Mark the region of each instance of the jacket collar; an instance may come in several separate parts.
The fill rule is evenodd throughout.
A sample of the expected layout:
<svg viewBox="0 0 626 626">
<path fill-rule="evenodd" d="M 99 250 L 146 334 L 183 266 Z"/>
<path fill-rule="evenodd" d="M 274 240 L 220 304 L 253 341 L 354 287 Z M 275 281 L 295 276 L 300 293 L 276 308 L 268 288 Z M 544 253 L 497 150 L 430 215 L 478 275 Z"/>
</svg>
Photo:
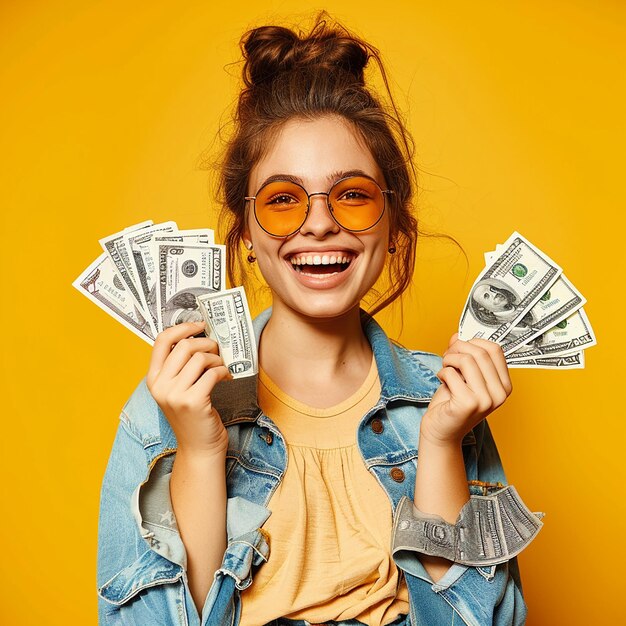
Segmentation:
<svg viewBox="0 0 626 626">
<path fill-rule="evenodd" d="M 381 403 L 385 405 L 392 400 L 401 399 L 418 402 L 429 401 L 440 384 L 436 374 L 441 366 L 440 357 L 430 353 L 409 350 L 391 342 L 379 324 L 368 313 L 361 309 L 361 322 L 366 336 L 372 348 L 378 370 L 381 387 Z M 212 399 L 226 423 L 236 420 L 245 420 L 256 419 L 261 413 L 257 400 L 257 375 L 217 384 L 212 393 Z M 271 306 L 259 314 L 253 321 L 254 334 L 258 352 L 261 334 L 271 315 Z M 232 410 L 221 412 L 220 407 L 228 407 Z"/>
</svg>

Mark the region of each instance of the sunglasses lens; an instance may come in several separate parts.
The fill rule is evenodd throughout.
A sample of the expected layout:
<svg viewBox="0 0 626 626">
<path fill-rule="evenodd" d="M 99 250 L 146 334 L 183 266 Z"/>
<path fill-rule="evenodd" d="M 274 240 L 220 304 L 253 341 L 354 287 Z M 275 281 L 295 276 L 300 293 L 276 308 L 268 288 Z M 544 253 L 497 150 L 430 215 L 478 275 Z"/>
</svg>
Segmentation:
<svg viewBox="0 0 626 626">
<path fill-rule="evenodd" d="M 304 222 L 307 208 L 307 194 L 300 186 L 288 181 L 275 181 L 266 185 L 258 192 L 255 202 L 256 217 L 261 227 L 269 233 L 278 236 L 285 236 L 298 230 Z"/>
<path fill-rule="evenodd" d="M 384 210 L 384 196 L 378 185 L 371 179 L 356 176 L 339 181 L 332 189 L 330 195 L 330 201 L 336 221 L 345 229 L 355 231 L 360 231 L 368 229 L 378 222 Z"/>
</svg>

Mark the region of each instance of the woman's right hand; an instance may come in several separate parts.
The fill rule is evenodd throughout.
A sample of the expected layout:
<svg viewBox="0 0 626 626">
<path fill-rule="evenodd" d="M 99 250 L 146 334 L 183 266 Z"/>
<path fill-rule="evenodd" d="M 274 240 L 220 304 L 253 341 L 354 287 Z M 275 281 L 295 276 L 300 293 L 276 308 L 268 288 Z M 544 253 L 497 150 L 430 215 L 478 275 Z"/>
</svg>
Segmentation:
<svg viewBox="0 0 626 626">
<path fill-rule="evenodd" d="M 228 446 L 228 435 L 219 415 L 212 404 L 210 395 L 217 382 L 233 378 L 219 354 L 217 343 L 207 337 L 193 337 L 203 330 L 205 322 L 188 322 L 173 326 L 159 333 L 155 341 L 146 380 L 148 389 L 167 418 L 176 436 L 179 451 L 190 455 L 209 456 L 218 453 L 225 453 Z"/>
</svg>

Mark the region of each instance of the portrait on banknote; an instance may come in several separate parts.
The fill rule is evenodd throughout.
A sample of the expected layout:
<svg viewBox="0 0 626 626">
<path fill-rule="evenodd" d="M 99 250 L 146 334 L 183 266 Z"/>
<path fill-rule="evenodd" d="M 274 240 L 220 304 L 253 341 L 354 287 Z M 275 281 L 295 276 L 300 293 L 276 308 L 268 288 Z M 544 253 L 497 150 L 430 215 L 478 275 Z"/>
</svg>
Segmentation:
<svg viewBox="0 0 626 626">
<path fill-rule="evenodd" d="M 472 291 L 470 303 L 470 311 L 479 322 L 484 325 L 498 327 L 504 322 L 512 320 L 518 313 L 516 308 L 519 299 L 516 293 L 509 289 L 506 283 L 497 279 L 489 278 L 485 278 L 476 284 Z"/>
</svg>

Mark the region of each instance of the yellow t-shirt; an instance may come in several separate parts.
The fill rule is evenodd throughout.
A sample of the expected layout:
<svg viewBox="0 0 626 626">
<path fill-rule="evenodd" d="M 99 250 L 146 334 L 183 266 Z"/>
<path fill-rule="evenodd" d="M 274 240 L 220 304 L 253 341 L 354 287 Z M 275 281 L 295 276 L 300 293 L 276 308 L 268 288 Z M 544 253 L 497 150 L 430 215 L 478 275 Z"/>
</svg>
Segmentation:
<svg viewBox="0 0 626 626">
<path fill-rule="evenodd" d="M 267 504 L 273 512 L 263 527 L 270 535 L 270 558 L 254 574 L 253 583 L 241 593 L 242 605 L 241 626 L 261 626 L 278 617 L 306 620 L 314 624 L 331 620 L 357 619 L 370 626 L 383 626 L 409 612 L 409 598 L 405 581 L 390 555 L 392 508 L 388 497 L 373 475 L 367 470 L 356 442 L 357 427 L 362 417 L 380 398 L 380 385 L 375 359 L 370 371 L 360 390 L 340 404 L 324 409 L 310 407 L 284 394 L 260 368 L 259 374 L 258 399 L 260 408 L 275 422 L 286 440 L 288 460 L 285 476 Z"/>
</svg>

